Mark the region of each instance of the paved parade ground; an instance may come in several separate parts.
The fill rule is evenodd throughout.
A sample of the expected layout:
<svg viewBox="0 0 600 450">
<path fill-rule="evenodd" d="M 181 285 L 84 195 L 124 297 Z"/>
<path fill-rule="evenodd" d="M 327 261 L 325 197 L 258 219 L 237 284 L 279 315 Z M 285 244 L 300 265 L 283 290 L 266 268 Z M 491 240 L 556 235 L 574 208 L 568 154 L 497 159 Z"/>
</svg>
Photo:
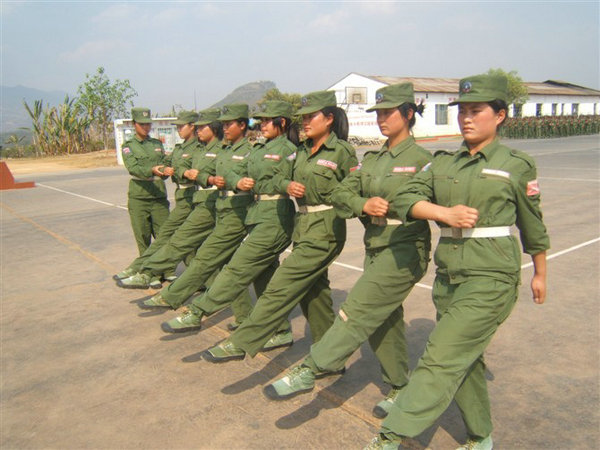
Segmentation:
<svg viewBox="0 0 600 450">
<path fill-rule="evenodd" d="M 137 301 L 156 292 L 118 289 L 110 276 L 127 266 L 137 254 L 126 208 L 128 175 L 122 166 L 26 175 L 17 181 L 35 180 L 37 188 L 0 192 L 1 234 L 1 380 L 0 445 L 1 449 L 50 448 L 64 449 L 171 448 L 234 449 L 360 449 L 376 434 L 380 421 L 371 416 L 371 409 L 385 391 L 376 359 L 366 344 L 350 359 L 345 376 L 318 381 L 314 392 L 283 402 L 270 402 L 261 394 L 263 386 L 306 355 L 310 344 L 307 325 L 298 307 L 292 312 L 294 346 L 218 366 L 201 360 L 198 353 L 228 336 L 229 309 L 210 318 L 200 332 L 168 336 L 161 331 L 160 323 L 177 315 L 174 311 L 152 312 L 139 310 Z M 545 221 L 551 238 L 548 266 L 548 297 L 545 305 L 533 305 L 529 285 L 532 269 L 525 255 L 520 299 L 509 320 L 499 329 L 486 354 L 494 427 L 493 438 L 497 449 L 596 449 L 600 447 L 599 390 L 599 246 L 600 143 L 597 135 L 572 138 L 505 141 L 506 145 L 525 151 L 536 159 Z M 412 368 L 416 363 L 436 320 L 430 296 L 434 264 L 404 304 Z M 355 218 L 349 222 L 347 247 L 329 271 L 336 310 L 360 275 L 363 255 L 362 226 Z M 420 445 L 434 449 L 453 449 L 467 438 L 456 406 L 452 404 L 437 423 L 418 438 Z M 422 143 L 427 149 L 459 147 L 459 139 Z M 433 223 L 434 244 L 439 234 Z"/>
</svg>

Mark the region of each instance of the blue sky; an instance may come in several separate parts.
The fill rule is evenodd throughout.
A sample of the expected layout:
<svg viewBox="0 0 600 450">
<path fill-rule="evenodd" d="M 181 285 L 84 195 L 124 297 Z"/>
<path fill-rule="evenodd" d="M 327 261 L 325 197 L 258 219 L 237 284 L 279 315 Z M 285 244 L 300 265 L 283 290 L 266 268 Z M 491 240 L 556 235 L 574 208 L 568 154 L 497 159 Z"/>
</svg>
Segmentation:
<svg viewBox="0 0 600 450">
<path fill-rule="evenodd" d="M 273 80 L 282 91 L 303 93 L 327 88 L 350 72 L 374 75 L 439 77 L 460 77 L 483 72 L 492 67 L 518 71 L 525 81 L 559 79 L 599 89 L 599 2 L 506 1 L 502 2 L 375 2 L 282 2 L 199 2 L 19 1 L 1 0 L 1 84 L 8 86 L 20 85 L 46 90 L 61 90 L 74 93 L 81 82 L 99 66 L 104 66 L 110 79 L 128 79 L 138 92 L 135 103 L 166 112 L 173 104 L 193 108 L 195 89 L 198 108 L 206 107 L 219 100 L 239 85 L 252 81 Z"/>
</svg>

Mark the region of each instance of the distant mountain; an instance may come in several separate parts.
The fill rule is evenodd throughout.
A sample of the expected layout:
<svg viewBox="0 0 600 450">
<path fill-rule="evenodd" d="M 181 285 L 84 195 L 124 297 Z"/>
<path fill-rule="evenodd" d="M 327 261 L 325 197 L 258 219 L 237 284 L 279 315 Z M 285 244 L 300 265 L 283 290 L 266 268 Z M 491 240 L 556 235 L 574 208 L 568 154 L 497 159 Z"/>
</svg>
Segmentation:
<svg viewBox="0 0 600 450">
<path fill-rule="evenodd" d="M 256 105 L 258 101 L 262 98 L 267 91 L 276 87 L 275 83 L 271 81 L 257 81 L 245 84 L 237 88 L 221 100 L 213 105 L 213 107 L 219 107 L 226 104 L 239 103 L 247 103 L 251 108 Z"/>
<path fill-rule="evenodd" d="M 35 100 L 42 100 L 45 105 L 55 106 L 63 102 L 66 92 L 56 91 L 46 91 L 20 86 L 11 87 L 7 86 L 0 86 L 2 98 L 0 106 L 0 116 L 1 120 L 0 124 L 2 132 L 10 132 L 16 130 L 21 127 L 31 127 L 31 121 L 23 105 L 23 99 L 31 106 Z"/>
</svg>

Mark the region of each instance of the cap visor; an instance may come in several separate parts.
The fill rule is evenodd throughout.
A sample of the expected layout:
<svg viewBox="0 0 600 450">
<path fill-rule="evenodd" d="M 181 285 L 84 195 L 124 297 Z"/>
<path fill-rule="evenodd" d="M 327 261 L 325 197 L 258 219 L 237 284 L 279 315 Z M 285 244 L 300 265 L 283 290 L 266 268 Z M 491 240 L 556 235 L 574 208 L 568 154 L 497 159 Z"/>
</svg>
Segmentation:
<svg viewBox="0 0 600 450">
<path fill-rule="evenodd" d="M 315 106 L 308 106 L 300 108 L 295 114 L 294 112 L 294 116 L 299 116 L 313 113 L 319 111 L 324 108 L 316 106 Z"/>
<path fill-rule="evenodd" d="M 478 94 L 469 95 L 467 94 L 452 102 L 448 103 L 448 106 L 453 106 L 462 103 L 470 103 L 485 102 L 489 102 L 497 99 L 488 95 L 484 96 L 485 95 L 476 95 Z"/>
<path fill-rule="evenodd" d="M 389 109 L 398 107 L 401 104 L 394 102 L 382 102 L 380 103 L 375 105 L 367 109 L 366 112 L 373 112 L 377 110 L 384 109 Z"/>
</svg>

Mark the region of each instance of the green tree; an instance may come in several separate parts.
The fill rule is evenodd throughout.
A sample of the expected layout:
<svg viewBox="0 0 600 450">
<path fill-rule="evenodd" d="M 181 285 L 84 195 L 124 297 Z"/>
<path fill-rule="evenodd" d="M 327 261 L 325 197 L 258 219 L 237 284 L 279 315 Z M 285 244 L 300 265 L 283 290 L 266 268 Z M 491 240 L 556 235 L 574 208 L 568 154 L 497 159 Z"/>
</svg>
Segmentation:
<svg viewBox="0 0 600 450">
<path fill-rule="evenodd" d="M 292 104 L 296 110 L 301 107 L 301 94 L 293 93 L 284 93 L 280 92 L 278 88 L 272 88 L 265 93 L 261 100 L 256 103 L 260 106 L 266 101 L 275 100 L 285 101 Z"/>
<path fill-rule="evenodd" d="M 106 74 L 104 67 L 98 67 L 94 75 L 86 74 L 86 81 L 80 85 L 77 92 L 79 97 L 77 102 L 86 111 L 88 119 L 96 130 L 101 134 L 105 150 L 108 146 L 108 140 L 109 136 L 113 131 L 113 119 L 118 115 L 124 116 L 128 108 L 133 105 L 131 99 L 138 94 L 130 84 L 129 80 L 119 80 L 111 81 Z"/>
<path fill-rule="evenodd" d="M 503 75 L 507 77 L 508 81 L 508 99 L 507 103 L 509 104 L 523 105 L 529 97 L 527 88 L 522 79 L 518 74 L 516 70 L 514 70 L 507 72 L 500 68 L 494 69 L 490 68 L 488 71 L 488 75 Z"/>
</svg>

